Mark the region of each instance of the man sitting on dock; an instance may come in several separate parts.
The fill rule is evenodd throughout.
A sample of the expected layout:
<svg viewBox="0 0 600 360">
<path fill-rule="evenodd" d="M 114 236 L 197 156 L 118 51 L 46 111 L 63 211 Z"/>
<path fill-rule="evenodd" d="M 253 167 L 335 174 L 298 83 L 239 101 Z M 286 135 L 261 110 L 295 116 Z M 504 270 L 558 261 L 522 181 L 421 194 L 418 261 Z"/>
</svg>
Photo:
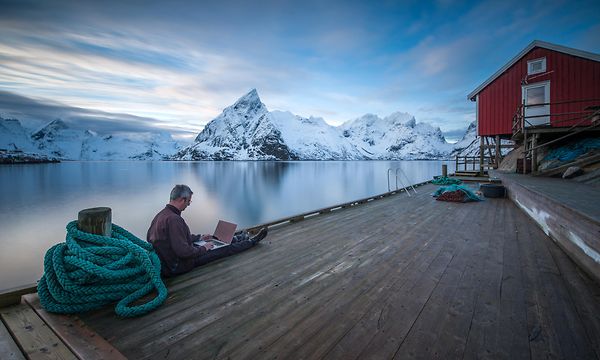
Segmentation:
<svg viewBox="0 0 600 360">
<path fill-rule="evenodd" d="M 267 234 L 267 228 L 262 228 L 257 235 L 251 238 L 246 231 L 236 234 L 230 245 L 212 250 L 213 246 L 211 242 L 212 235 L 197 235 L 191 234 L 189 227 L 181 216 L 181 212 L 189 206 L 192 200 L 192 190 L 186 185 L 176 185 L 171 191 L 169 204 L 155 216 L 147 233 L 147 241 L 151 243 L 161 261 L 161 275 L 168 277 L 186 273 L 196 267 L 218 259 L 238 253 L 248 249 L 259 243 Z M 204 246 L 198 246 L 193 243 L 200 240 L 208 241 Z"/>
</svg>

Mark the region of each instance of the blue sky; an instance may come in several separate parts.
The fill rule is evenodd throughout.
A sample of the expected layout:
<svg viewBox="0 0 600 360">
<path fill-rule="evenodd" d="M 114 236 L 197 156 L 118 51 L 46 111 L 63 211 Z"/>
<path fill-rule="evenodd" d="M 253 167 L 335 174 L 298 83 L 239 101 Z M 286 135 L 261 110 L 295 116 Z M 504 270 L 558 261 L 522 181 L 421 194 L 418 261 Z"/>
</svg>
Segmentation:
<svg viewBox="0 0 600 360">
<path fill-rule="evenodd" d="M 25 101 L 15 102 L 9 99 L 24 99 L 50 106 L 48 117 L 67 116 L 83 109 L 84 115 L 72 116 L 83 126 L 93 113 L 105 114 L 93 120 L 118 129 L 121 123 L 118 114 L 129 114 L 127 124 L 168 130 L 179 136 L 194 136 L 208 122 L 250 89 L 256 88 L 269 110 L 287 110 L 302 116 L 320 116 L 333 126 L 371 112 L 383 117 L 395 111 L 409 112 L 422 121 L 438 126 L 452 139 L 462 132 L 475 117 L 475 105 L 466 99 L 466 95 L 535 39 L 593 52 L 600 53 L 600 2 L 596 1 L 321 1 L 90 1 L 0 1 L 0 116 L 15 116 L 41 120 L 42 114 L 30 115 Z"/>
</svg>

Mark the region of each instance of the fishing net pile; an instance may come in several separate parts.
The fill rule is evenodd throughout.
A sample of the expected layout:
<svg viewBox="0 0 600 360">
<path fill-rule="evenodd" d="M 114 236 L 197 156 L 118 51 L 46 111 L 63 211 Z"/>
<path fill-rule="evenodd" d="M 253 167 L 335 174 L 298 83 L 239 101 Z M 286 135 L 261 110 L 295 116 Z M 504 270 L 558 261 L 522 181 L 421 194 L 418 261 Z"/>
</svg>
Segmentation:
<svg viewBox="0 0 600 360">
<path fill-rule="evenodd" d="M 594 150 L 600 150 L 600 138 L 588 138 L 583 140 L 553 149 L 546 155 L 543 161 L 556 160 L 561 162 L 572 161 L 582 155 Z"/>
<path fill-rule="evenodd" d="M 437 191 L 432 194 L 437 200 L 442 201 L 459 202 L 482 201 L 483 199 L 481 198 L 470 189 L 463 185 L 458 185 L 454 184 L 452 185 L 440 187 Z"/>
</svg>

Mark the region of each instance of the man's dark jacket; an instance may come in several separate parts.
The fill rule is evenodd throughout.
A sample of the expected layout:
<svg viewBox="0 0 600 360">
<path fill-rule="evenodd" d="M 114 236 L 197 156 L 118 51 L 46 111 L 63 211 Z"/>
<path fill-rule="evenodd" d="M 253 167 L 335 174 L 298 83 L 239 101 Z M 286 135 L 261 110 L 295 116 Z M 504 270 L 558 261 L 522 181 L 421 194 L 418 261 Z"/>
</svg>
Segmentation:
<svg viewBox="0 0 600 360">
<path fill-rule="evenodd" d="M 207 250 L 201 246 L 194 246 L 193 242 L 199 240 L 200 236 L 191 234 L 189 228 L 181 216 L 181 211 L 171 205 L 167 205 L 164 209 L 157 214 L 153 220 L 147 233 L 147 241 L 152 244 L 161 261 L 161 271 L 163 276 L 171 276 L 184 273 L 190 271 L 194 266 L 194 258 L 205 253 Z"/>
</svg>

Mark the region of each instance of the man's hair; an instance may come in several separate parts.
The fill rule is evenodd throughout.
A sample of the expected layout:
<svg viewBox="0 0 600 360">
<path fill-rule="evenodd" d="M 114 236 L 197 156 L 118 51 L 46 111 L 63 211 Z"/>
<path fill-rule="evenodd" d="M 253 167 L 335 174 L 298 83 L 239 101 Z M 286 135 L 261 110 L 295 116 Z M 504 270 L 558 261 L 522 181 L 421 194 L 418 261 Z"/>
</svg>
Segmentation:
<svg viewBox="0 0 600 360">
<path fill-rule="evenodd" d="M 191 189 L 186 185 L 175 185 L 170 194 L 170 200 L 175 200 L 180 198 L 184 198 L 189 199 L 193 193 Z"/>
</svg>

